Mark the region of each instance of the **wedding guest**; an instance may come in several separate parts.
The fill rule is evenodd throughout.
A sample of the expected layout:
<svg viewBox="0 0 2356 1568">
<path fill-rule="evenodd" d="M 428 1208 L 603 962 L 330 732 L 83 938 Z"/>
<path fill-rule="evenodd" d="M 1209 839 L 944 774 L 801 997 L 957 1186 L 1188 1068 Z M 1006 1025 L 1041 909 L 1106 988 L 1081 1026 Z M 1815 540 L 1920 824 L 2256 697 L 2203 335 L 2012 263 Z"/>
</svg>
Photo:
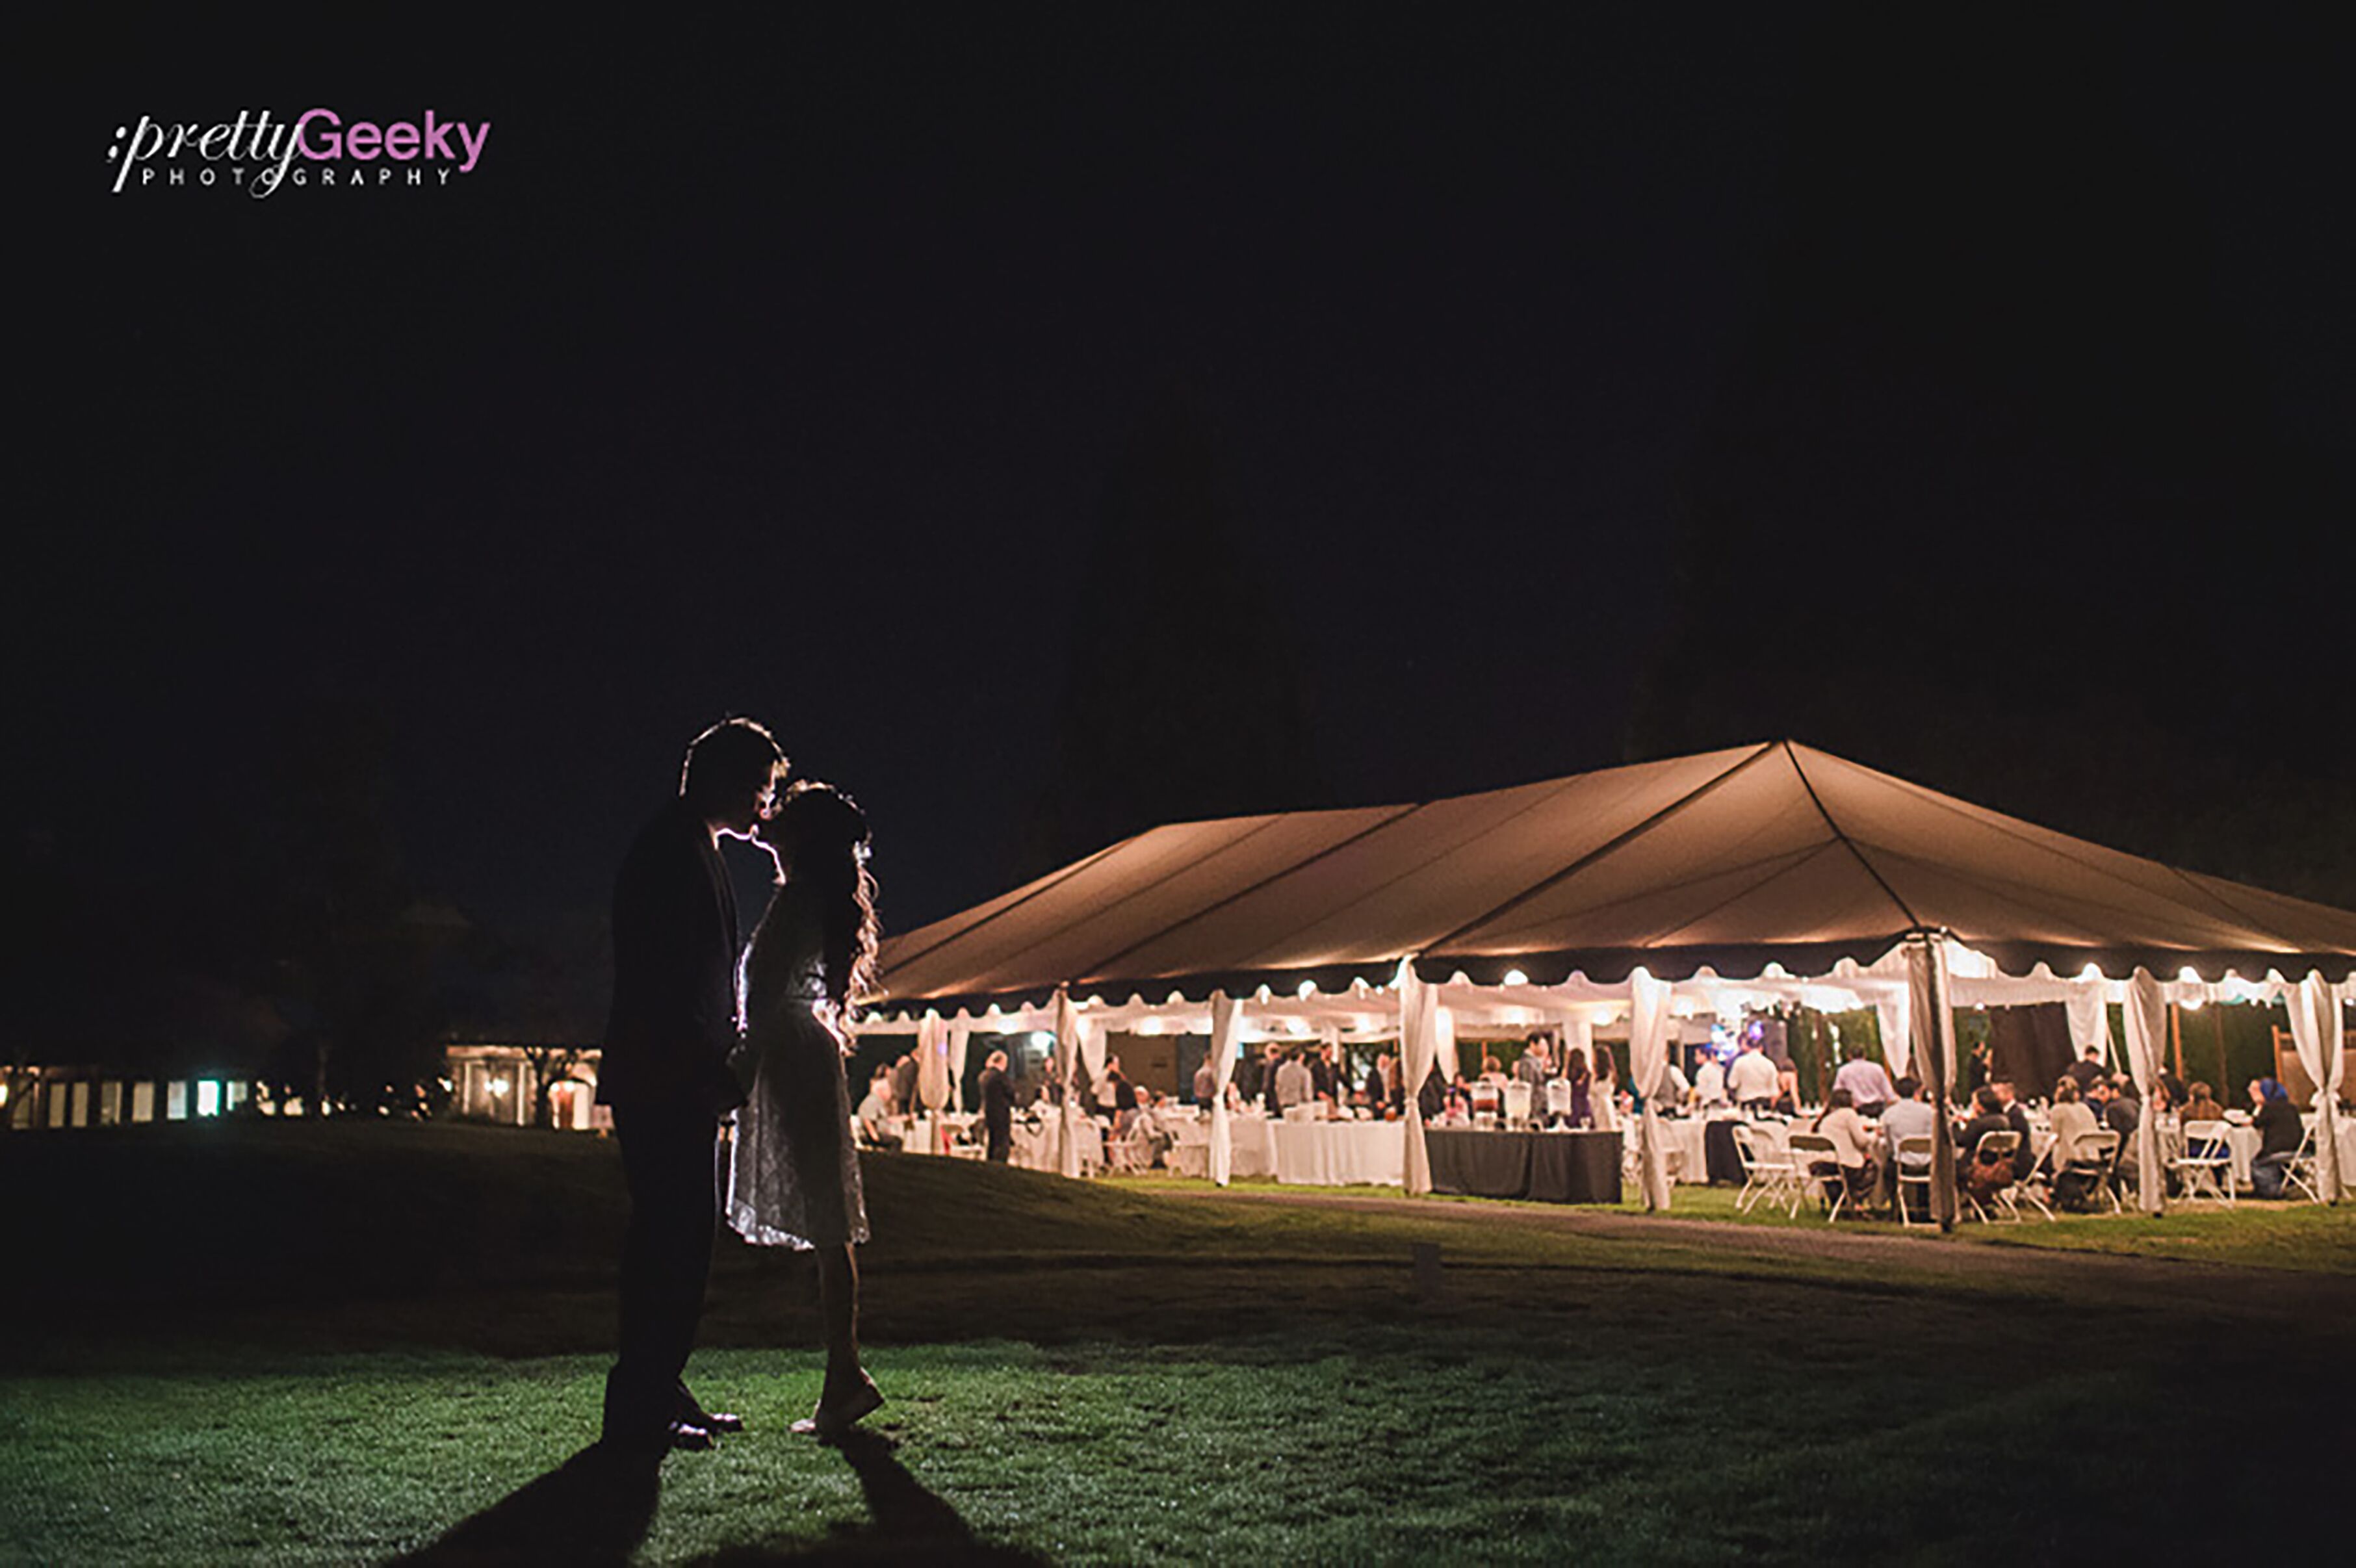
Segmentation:
<svg viewBox="0 0 2356 1568">
<path fill-rule="evenodd" d="M 1893 1185 L 1901 1173 L 1920 1175 L 1930 1168 L 1933 1158 L 1929 1149 L 1901 1156 L 1900 1144 L 1908 1137 L 1934 1138 L 1938 1117 L 1921 1082 L 1911 1074 L 1899 1077 L 1894 1086 L 1896 1098 L 1880 1116 L 1880 1126 L 1889 1157 L 1884 1168 Z"/>
<path fill-rule="evenodd" d="M 891 1073 L 888 1067 L 879 1066 L 871 1079 L 867 1091 L 857 1110 L 856 1116 L 862 1139 L 868 1147 L 896 1150 L 902 1147 L 902 1140 L 889 1131 L 886 1123 L 894 1114 L 891 1107 Z"/>
<path fill-rule="evenodd" d="M 1449 1086 L 1436 1063 L 1418 1091 L 1418 1109 L 1420 1119 L 1428 1125 L 1437 1121 L 1446 1113 L 1450 1095 Z"/>
<path fill-rule="evenodd" d="M 2082 1100 L 2094 1081 L 2108 1076 L 2104 1063 L 2104 1052 L 2101 1045 L 2087 1046 L 2081 1059 L 2072 1062 L 2065 1071 L 2065 1074 L 2076 1084 Z"/>
<path fill-rule="evenodd" d="M 891 1098 L 894 1113 L 904 1117 L 921 1114 L 918 1092 L 919 1063 L 917 1052 L 913 1049 L 893 1064 L 891 1071 Z"/>
<path fill-rule="evenodd" d="M 1194 1103 L 1205 1107 L 1210 1106 L 1217 1089 L 1215 1064 L 1207 1055 L 1194 1075 L 1193 1085 L 1193 1098 Z"/>
<path fill-rule="evenodd" d="M 1858 1114 L 1868 1117 L 1877 1117 L 1896 1097 L 1895 1088 L 1882 1065 L 1867 1055 L 1863 1044 L 1851 1044 L 1847 1049 L 1847 1057 L 1835 1075 L 1834 1088 L 1848 1091 Z"/>
<path fill-rule="evenodd" d="M 985 1132 L 987 1161 L 1005 1164 L 1011 1157 L 1011 1129 L 1014 1099 L 1007 1070 L 1009 1059 L 1004 1050 L 994 1050 L 988 1055 L 978 1086 Z"/>
<path fill-rule="evenodd" d="M 2182 1119 L 2185 1123 L 2222 1121 L 2225 1115 L 2225 1109 L 2215 1098 L 2210 1084 L 2204 1081 L 2196 1081 L 2190 1085 L 2187 1098 L 2182 1110 Z"/>
<path fill-rule="evenodd" d="M 1594 1125 L 1593 1083 L 1585 1054 L 1575 1048 L 1567 1048 L 1565 1054 L 1566 1073 L 1570 1090 L 1569 1125 L 1574 1128 L 1588 1128 Z"/>
<path fill-rule="evenodd" d="M 2083 1172 L 2071 1169 L 2075 1163 L 2094 1157 L 2086 1145 L 2102 1131 L 2095 1111 L 2083 1101 L 2077 1079 L 2066 1076 L 2056 1082 L 2049 1122 L 2055 1139 L 2049 1157 L 2056 1202 L 2066 1207 L 2077 1208 L 2084 1204 L 2092 1180 Z"/>
<path fill-rule="evenodd" d="M 1295 1106 L 1311 1104 L 1315 1098 L 1314 1081 L 1311 1070 L 1297 1052 L 1283 1056 L 1275 1072 L 1275 1093 L 1278 1115 Z"/>
<path fill-rule="evenodd" d="M 2005 1113 L 2002 1101 L 1991 1085 L 1984 1084 L 1974 1090 L 1971 1102 L 1975 1114 L 1958 1127 L 1956 1136 L 1961 1178 L 1966 1193 L 1984 1206 L 1991 1202 L 1997 1194 L 2018 1179 L 2014 1161 L 2004 1159 L 1979 1160 L 1978 1153 L 1983 1137 L 1991 1133 L 2012 1135 L 2015 1131 Z"/>
<path fill-rule="evenodd" d="M 1283 1060 L 1282 1048 L 1272 1040 L 1267 1044 L 1260 1061 L 1258 1076 L 1252 1097 L 1260 1101 L 1269 1115 L 1272 1117 L 1280 1115 L 1282 1107 L 1279 1098 L 1278 1086 L 1279 1071 Z"/>
<path fill-rule="evenodd" d="M 1727 1071 L 1726 1085 L 1728 1096 L 1738 1108 L 1754 1112 L 1767 1108 L 1776 1096 L 1777 1074 L 1773 1061 L 1765 1054 L 1759 1038 L 1746 1030 L 1742 1048 Z"/>
<path fill-rule="evenodd" d="M 1548 1035 L 1542 1029 L 1527 1035 L 1523 1053 L 1514 1065 L 1512 1075 L 1514 1080 L 1529 1085 L 1534 1107 L 1545 1104 L 1545 1085 L 1547 1080 L 1557 1074 L 1552 1064 Z"/>
<path fill-rule="evenodd" d="M 1990 1083 L 1994 1076 L 1994 1055 L 1991 1043 L 1984 1039 L 1974 1047 L 1967 1061 L 1967 1092 L 1976 1096 L 1978 1089 Z"/>
<path fill-rule="evenodd" d="M 2015 1179 L 2026 1181 L 2038 1164 L 2031 1127 L 2025 1106 L 2019 1102 L 2013 1081 L 2007 1077 L 1997 1077 L 1989 1086 L 1995 1090 L 2008 1125 L 2020 1136 L 2015 1157 Z"/>
<path fill-rule="evenodd" d="M 1779 1069 L 1777 1075 L 1777 1093 L 1769 1108 L 1773 1112 L 1783 1116 L 1796 1116 L 1799 1113 L 1796 1069 L 1788 1066 Z"/>
<path fill-rule="evenodd" d="M 1852 1204 L 1861 1209 L 1870 1201 L 1879 1183 L 1872 1133 L 1857 1110 L 1850 1091 L 1836 1087 L 1829 1096 L 1827 1105 L 1812 1125 L 1811 1130 L 1822 1134 L 1833 1141 L 1840 1175 Z"/>
<path fill-rule="evenodd" d="M 2252 1081 L 2247 1088 L 2254 1108 L 2252 1120 L 2261 1137 L 2260 1147 L 2251 1162 L 2251 1179 L 2255 1196 L 2264 1199 L 2280 1199 L 2286 1194 L 2289 1167 L 2305 1138 L 2304 1122 L 2282 1083 L 2270 1076 Z"/>
<path fill-rule="evenodd" d="M 1615 1060 L 1610 1047 L 1597 1041 L 1593 1047 L 1594 1062 L 1591 1098 L 1595 1130 L 1606 1132 L 1617 1131 L 1619 1126 L 1619 1082 Z"/>
<path fill-rule="evenodd" d="M 1311 1097 L 1331 1104 L 1337 1099 L 1337 1081 L 1327 1046 L 1308 1052 L 1305 1063 L 1311 1077 Z"/>
<path fill-rule="evenodd" d="M 1724 1070 L 1715 1055 L 1706 1049 L 1701 1053 L 1692 1082 L 1692 1093 L 1696 1105 L 1705 1110 L 1726 1104 L 1726 1084 Z"/>
</svg>

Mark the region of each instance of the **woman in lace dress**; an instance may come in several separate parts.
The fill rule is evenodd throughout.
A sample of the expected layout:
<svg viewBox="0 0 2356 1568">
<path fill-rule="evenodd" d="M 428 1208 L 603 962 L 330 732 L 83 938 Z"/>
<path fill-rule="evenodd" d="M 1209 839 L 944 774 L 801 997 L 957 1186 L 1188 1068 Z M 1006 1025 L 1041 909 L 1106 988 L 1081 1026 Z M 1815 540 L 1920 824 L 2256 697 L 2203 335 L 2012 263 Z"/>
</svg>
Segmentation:
<svg viewBox="0 0 2356 1568">
<path fill-rule="evenodd" d="M 797 784 L 758 833 L 777 858 L 781 884 L 752 940 L 744 965 L 749 1088 L 731 1151 L 727 1195 L 728 1223 L 748 1242 L 814 1253 L 828 1369 L 815 1413 L 794 1430 L 834 1436 L 881 1404 L 883 1397 L 861 1365 L 857 1341 L 857 1276 L 852 1247 L 869 1236 L 843 1066 L 849 1039 L 842 1026 L 848 1000 L 870 984 L 876 940 L 873 880 L 866 869 L 868 832 L 864 817 L 848 796 L 823 784 Z"/>
</svg>

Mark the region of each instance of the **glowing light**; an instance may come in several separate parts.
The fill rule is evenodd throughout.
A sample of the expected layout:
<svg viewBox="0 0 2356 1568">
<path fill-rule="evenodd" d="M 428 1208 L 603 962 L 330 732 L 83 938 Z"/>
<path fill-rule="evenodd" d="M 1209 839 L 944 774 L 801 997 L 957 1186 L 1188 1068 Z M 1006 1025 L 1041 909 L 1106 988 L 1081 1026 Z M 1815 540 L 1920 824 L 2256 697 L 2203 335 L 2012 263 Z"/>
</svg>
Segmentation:
<svg viewBox="0 0 2356 1568">
<path fill-rule="evenodd" d="M 2180 969 L 2179 978 L 2179 982 L 2189 985 L 2202 984 L 2201 977 L 2193 967 L 2187 965 Z"/>
<path fill-rule="evenodd" d="M 1316 987 L 1312 980 L 1303 980 L 1297 989 L 1297 996 L 1301 999 L 1308 999 L 1315 994 Z"/>
<path fill-rule="evenodd" d="M 2083 982 L 2098 982 L 2105 978 L 2098 965 L 2090 962 L 2082 971 L 2078 977 Z"/>
<path fill-rule="evenodd" d="M 196 1115 L 200 1118 L 219 1115 L 220 1108 L 220 1084 L 215 1081 L 198 1081 L 196 1085 L 197 1093 Z"/>
<path fill-rule="evenodd" d="M 497 1078 L 490 1081 L 487 1086 L 490 1093 L 495 1097 L 503 1098 L 509 1091 L 510 1086 L 509 1081 L 503 1078 Z"/>
<path fill-rule="evenodd" d="M 1520 969 L 1510 969 L 1504 975 L 1503 983 L 1508 987 L 1521 987 L 1528 984 L 1528 976 Z"/>
</svg>

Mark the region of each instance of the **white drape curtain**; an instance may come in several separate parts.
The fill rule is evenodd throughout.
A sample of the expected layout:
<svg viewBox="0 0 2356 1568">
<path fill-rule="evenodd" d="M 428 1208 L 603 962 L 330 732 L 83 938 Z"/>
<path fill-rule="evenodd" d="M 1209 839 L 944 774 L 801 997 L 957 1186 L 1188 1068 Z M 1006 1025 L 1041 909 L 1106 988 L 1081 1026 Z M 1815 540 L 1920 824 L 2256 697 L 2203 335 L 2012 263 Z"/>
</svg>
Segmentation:
<svg viewBox="0 0 2356 1568">
<path fill-rule="evenodd" d="M 1647 1210 L 1665 1211 L 1671 1206 L 1663 1135 L 1656 1108 L 1667 1066 L 1671 1016 L 1672 987 L 1640 967 L 1631 972 L 1630 1047 L 1632 1086 L 1643 1100 L 1639 1134 L 1640 1187 Z"/>
<path fill-rule="evenodd" d="M 1436 1060 L 1447 1083 L 1452 1083 L 1462 1070 L 1456 1036 L 1453 1015 L 1447 1008 L 1437 1006 L 1437 989 L 1432 987 L 1435 1007 L 1433 1035 Z"/>
<path fill-rule="evenodd" d="M 2105 1062 L 2112 1057 L 2111 1041 L 2107 1025 L 2105 990 L 2104 982 L 2094 980 L 2079 982 L 2072 986 L 2065 1004 L 2069 1023 L 2069 1029 L 2075 1056 L 2082 1058 L 2089 1046 L 2100 1046 Z"/>
<path fill-rule="evenodd" d="M 2166 1031 L 2166 1002 L 2158 981 L 2146 969 L 2138 965 L 2130 978 L 2122 1011 L 2128 1070 L 2142 1097 L 2135 1137 L 2139 1206 L 2145 1212 L 2158 1215 L 2164 1210 L 2164 1177 L 2161 1169 L 2154 1093 Z"/>
<path fill-rule="evenodd" d="M 1064 1091 L 1061 1113 L 1058 1118 L 1059 1171 L 1068 1178 L 1080 1176 L 1079 1129 L 1084 1118 L 1075 1077 L 1081 1036 L 1080 1020 L 1066 994 L 1058 991 L 1055 1007 L 1055 1060 Z"/>
<path fill-rule="evenodd" d="M 1910 987 L 1910 995 L 1878 997 L 1873 1003 L 1887 1065 L 1893 1079 L 1912 1072 L 1912 1018 L 1914 1005 Z"/>
<path fill-rule="evenodd" d="M 918 1044 L 919 1053 L 917 1084 L 918 1096 L 928 1115 L 937 1114 L 948 1103 L 949 1093 L 947 1027 L 937 1016 L 927 1015 L 920 1026 Z"/>
<path fill-rule="evenodd" d="M 1226 1093 L 1233 1076 L 1241 1026 L 1242 1005 L 1221 991 L 1212 996 L 1209 1057 L 1214 1072 L 1207 1162 L 1208 1176 L 1217 1186 L 1226 1187 L 1231 1179 L 1233 1142 Z"/>
<path fill-rule="evenodd" d="M 1920 1066 L 1918 1075 L 1931 1086 L 1931 1102 L 1937 1111 L 1933 1128 L 1933 1157 L 1931 1197 L 1933 1215 L 1944 1231 L 1952 1229 L 1957 1211 L 1954 1150 L 1951 1123 L 1946 1112 L 1946 1090 L 1952 1080 L 1954 1051 L 1952 1003 L 1944 939 L 1935 934 L 1912 938 L 1907 948 L 1908 989 L 1902 1012 Z"/>
<path fill-rule="evenodd" d="M 1439 1035 L 1437 994 L 1414 974 L 1410 963 L 1402 965 L 1398 982 L 1400 999 L 1400 1033 L 1405 1108 L 1404 1187 L 1409 1194 L 1431 1191 L 1430 1167 L 1420 1104 L 1422 1086 L 1434 1067 Z"/>
<path fill-rule="evenodd" d="M 2347 1175 L 2339 1168 L 2337 1099 L 2345 1071 L 2338 991 L 2316 972 L 2310 972 L 2286 997 L 2296 1051 L 2311 1082 L 2317 1084 L 2314 1152 L 2318 1195 L 2326 1202 L 2334 1202 L 2340 1197 Z"/>
<path fill-rule="evenodd" d="M 949 1104 L 959 1113 L 964 1110 L 962 1096 L 963 1083 L 968 1064 L 971 1032 L 970 1022 L 961 1015 L 950 1023 L 948 1064 L 949 1068 Z"/>
</svg>

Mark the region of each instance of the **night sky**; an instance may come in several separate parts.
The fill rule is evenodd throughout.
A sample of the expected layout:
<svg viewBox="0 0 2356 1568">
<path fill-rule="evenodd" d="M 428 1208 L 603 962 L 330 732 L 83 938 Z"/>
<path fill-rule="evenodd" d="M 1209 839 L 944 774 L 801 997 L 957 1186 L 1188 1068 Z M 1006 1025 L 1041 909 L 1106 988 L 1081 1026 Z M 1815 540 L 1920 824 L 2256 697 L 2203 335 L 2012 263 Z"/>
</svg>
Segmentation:
<svg viewBox="0 0 2356 1568">
<path fill-rule="evenodd" d="M 45 276 L 18 304 L 35 350 L 18 448 L 30 473 L 5 592 L 12 834 L 122 912 L 163 888 L 197 901 L 268 793 L 269 758 L 331 711 L 383 738 L 383 795 L 409 878 L 479 923 L 544 931 L 601 905 L 629 832 L 673 784 L 682 742 L 726 712 L 763 716 L 804 771 L 842 782 L 871 811 L 889 923 L 905 929 L 999 891 L 1051 771 L 1076 613 L 1115 469 L 1173 385 L 1203 414 L 1237 549 L 1299 658 L 1310 748 L 1340 802 L 1447 795 L 1785 730 L 1882 766 L 1939 768 L 1920 713 L 1825 719 L 1744 696 L 1768 643 L 1819 693 L 1888 672 L 1899 627 L 1953 625 L 1922 657 L 2013 764 L 1929 781 L 2098 837 L 2115 777 L 2036 797 L 2008 715 L 2098 706 L 2139 667 L 2138 723 L 2181 703 L 2187 669 L 2211 699 L 2260 693 L 2255 718 L 2199 729 L 2199 751 L 2306 749 L 2295 794 L 2345 827 L 2351 323 L 2343 58 L 2292 23 L 2063 13 L 2014 33 L 1911 33 L 1786 7 L 1430 8 L 899 13 L 862 6 L 749 19 L 423 37 L 405 20 L 349 48 L 130 27 L 59 61 L 16 199 L 51 212 L 16 231 Z M 110 188 L 117 125 L 322 107 L 351 119 L 490 122 L 479 166 L 435 189 Z M 1852 613 L 1875 631 L 1813 644 L 1774 629 Z M 2146 659 L 2136 596 L 2162 604 L 2166 653 Z M 1707 721 L 1663 722 L 1663 683 L 1691 691 Z M 2042 650 L 2031 681 L 1987 645 Z"/>
</svg>

